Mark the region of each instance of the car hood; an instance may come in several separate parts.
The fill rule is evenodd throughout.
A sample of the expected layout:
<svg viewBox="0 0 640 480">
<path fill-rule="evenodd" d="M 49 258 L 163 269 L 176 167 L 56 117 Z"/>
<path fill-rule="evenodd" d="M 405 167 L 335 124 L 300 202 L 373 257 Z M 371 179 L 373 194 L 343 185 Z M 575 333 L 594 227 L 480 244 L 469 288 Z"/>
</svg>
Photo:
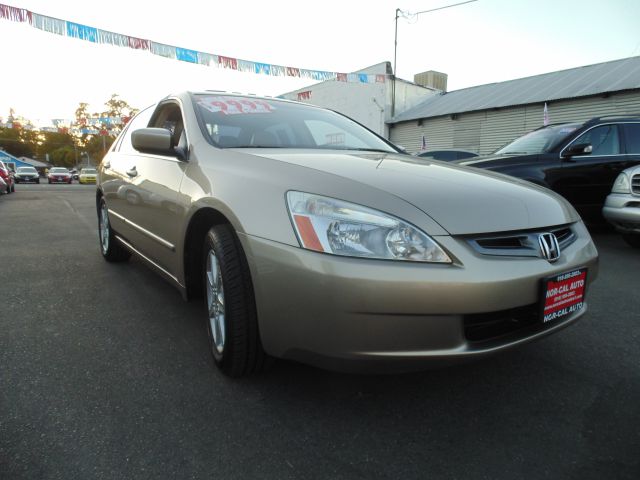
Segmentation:
<svg viewBox="0 0 640 480">
<path fill-rule="evenodd" d="M 573 208 L 559 196 L 548 190 L 521 180 L 499 174 L 453 165 L 449 162 L 427 161 L 406 155 L 368 153 L 291 151 L 283 152 L 249 151 L 244 152 L 336 175 L 369 185 L 401 198 L 424 212 L 451 234 L 456 235 L 540 228 L 569 223 L 580 219 Z"/>
</svg>

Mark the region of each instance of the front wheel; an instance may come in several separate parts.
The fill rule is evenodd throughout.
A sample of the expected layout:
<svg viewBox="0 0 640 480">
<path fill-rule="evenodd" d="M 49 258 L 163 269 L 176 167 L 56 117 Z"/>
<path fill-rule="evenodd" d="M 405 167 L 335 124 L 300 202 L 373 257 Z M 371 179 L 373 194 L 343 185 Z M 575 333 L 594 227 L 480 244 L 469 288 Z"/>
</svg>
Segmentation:
<svg viewBox="0 0 640 480">
<path fill-rule="evenodd" d="M 634 248 L 640 248 L 640 234 L 623 234 L 622 236 L 625 242 L 629 245 Z"/>
<path fill-rule="evenodd" d="M 215 362 L 222 372 L 231 377 L 239 377 L 263 370 L 266 365 L 268 358 L 263 350 L 259 333 L 253 287 L 247 262 L 241 245 L 233 229 L 228 225 L 219 225 L 210 229 L 206 236 L 203 251 L 203 280 L 207 310 L 207 326 L 210 348 Z"/>
<path fill-rule="evenodd" d="M 109 262 L 120 262 L 128 260 L 131 254 L 126 248 L 116 241 L 110 225 L 107 206 L 103 197 L 100 201 L 100 206 L 98 214 L 98 229 L 101 252 L 104 258 Z"/>
</svg>

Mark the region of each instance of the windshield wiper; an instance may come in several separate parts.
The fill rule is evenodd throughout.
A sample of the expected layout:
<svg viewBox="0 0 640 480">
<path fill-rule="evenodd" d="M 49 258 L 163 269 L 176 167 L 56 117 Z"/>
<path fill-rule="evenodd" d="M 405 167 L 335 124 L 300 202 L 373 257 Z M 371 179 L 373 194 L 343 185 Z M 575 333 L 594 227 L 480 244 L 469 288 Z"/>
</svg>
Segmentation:
<svg viewBox="0 0 640 480">
<path fill-rule="evenodd" d="M 276 146 L 256 145 L 236 145 L 238 146 L 234 146 L 222 147 L 225 148 L 253 148 L 260 149 L 265 148 L 263 149 L 270 148 L 277 149 L 290 148 L 294 148 L 296 147 L 282 146 Z"/>
<path fill-rule="evenodd" d="M 399 153 L 387 150 L 378 149 L 372 148 L 344 148 L 337 147 L 334 149 L 338 150 L 357 151 L 369 152 L 384 153 Z"/>
</svg>

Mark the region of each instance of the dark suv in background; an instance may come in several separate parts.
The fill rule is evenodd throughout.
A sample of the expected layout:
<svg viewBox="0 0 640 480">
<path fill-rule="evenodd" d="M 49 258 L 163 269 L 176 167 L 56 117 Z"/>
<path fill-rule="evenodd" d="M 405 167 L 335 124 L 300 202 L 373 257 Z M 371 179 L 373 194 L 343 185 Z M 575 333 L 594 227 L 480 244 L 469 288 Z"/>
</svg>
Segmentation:
<svg viewBox="0 0 640 480">
<path fill-rule="evenodd" d="M 640 163 L 640 115 L 595 118 L 583 123 L 568 123 L 542 127 L 517 139 L 490 155 L 454 162 L 460 164 L 487 169 L 521 178 L 551 189 L 563 196 L 575 207 L 586 222 L 593 225 L 606 223 L 600 212 L 618 174 L 625 169 Z"/>
</svg>

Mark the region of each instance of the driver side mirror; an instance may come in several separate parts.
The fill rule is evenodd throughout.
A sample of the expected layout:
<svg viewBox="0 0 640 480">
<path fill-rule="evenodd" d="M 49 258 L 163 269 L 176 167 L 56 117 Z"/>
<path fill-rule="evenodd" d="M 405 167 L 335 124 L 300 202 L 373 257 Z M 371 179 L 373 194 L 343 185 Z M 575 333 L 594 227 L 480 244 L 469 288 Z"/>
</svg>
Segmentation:
<svg viewBox="0 0 640 480">
<path fill-rule="evenodd" d="M 188 155 L 181 149 L 172 147 L 172 135 L 170 131 L 164 128 L 142 128 L 132 132 L 131 139 L 132 144 L 135 149 L 143 153 L 171 156 L 186 161 Z"/>
<path fill-rule="evenodd" d="M 571 146 L 562 153 L 562 158 L 569 158 L 573 156 L 591 154 L 593 150 L 592 144 L 586 143 L 581 143 L 579 144 L 575 144 Z"/>
</svg>

